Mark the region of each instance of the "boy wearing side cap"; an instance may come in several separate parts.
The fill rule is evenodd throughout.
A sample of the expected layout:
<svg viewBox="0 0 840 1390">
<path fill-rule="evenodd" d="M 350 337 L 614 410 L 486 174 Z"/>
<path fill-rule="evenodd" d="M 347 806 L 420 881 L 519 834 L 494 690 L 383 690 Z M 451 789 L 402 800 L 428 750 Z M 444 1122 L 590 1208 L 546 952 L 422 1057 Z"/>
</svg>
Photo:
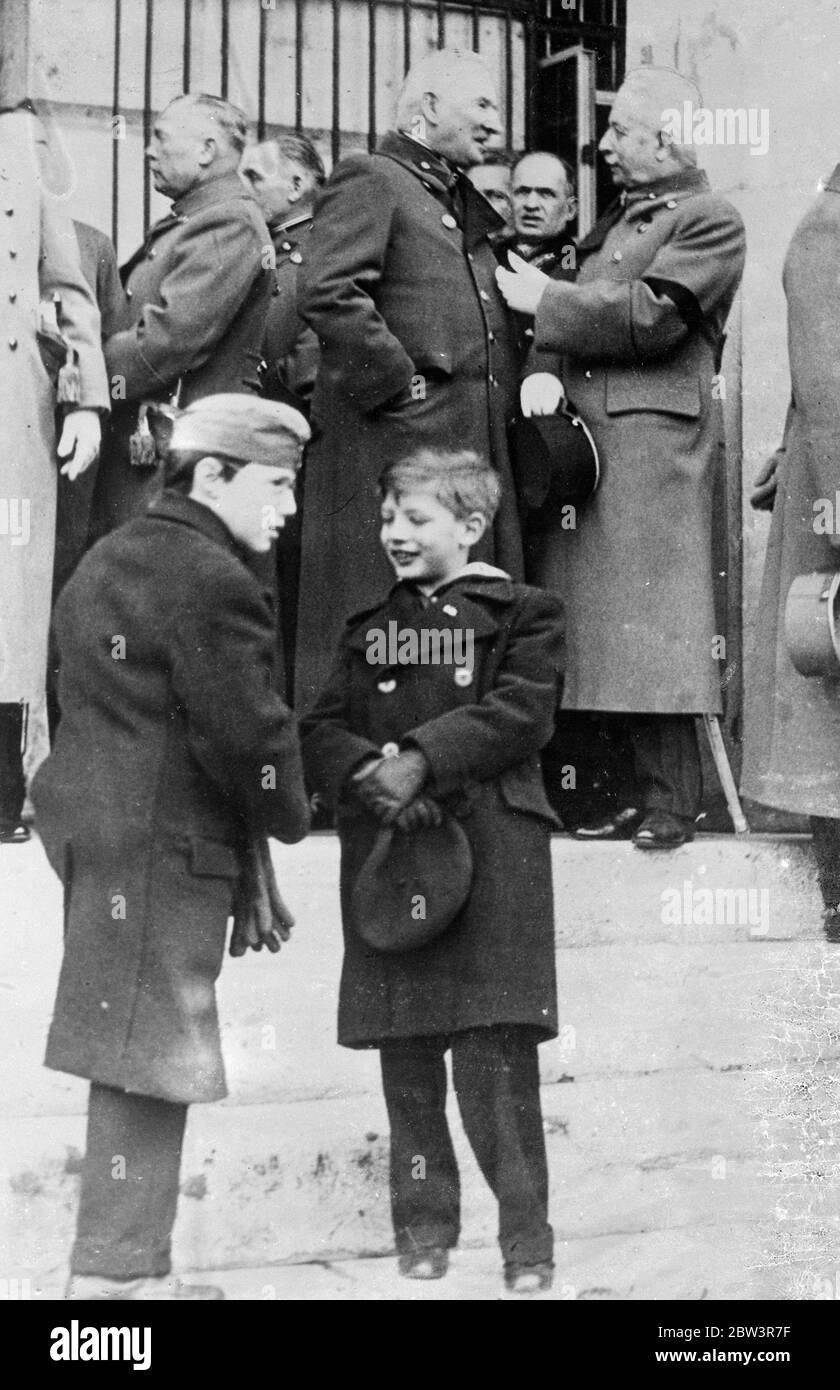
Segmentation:
<svg viewBox="0 0 840 1390">
<path fill-rule="evenodd" d="M 65 891 L 65 950 L 45 1065 L 91 1079 L 87 1141 L 67 1298 L 83 1300 L 220 1299 L 218 1287 L 186 1285 L 170 1277 L 170 1242 L 176 1209 L 182 1140 L 188 1104 L 226 1096 L 214 987 L 222 963 L 228 918 L 235 911 L 233 955 L 251 945 L 279 950 L 278 919 L 264 913 L 256 931 L 253 890 L 272 891 L 265 836 L 296 843 L 307 833 L 309 817 L 295 719 L 273 687 L 274 619 L 265 595 L 249 566 L 294 509 L 293 483 L 309 427 L 291 407 L 240 394 L 203 397 L 174 417 L 161 499 L 91 548 L 62 592 L 55 611 L 61 717 L 55 747 L 32 785 L 38 829 Z"/>
<path fill-rule="evenodd" d="M 481 1169 L 499 1202 L 499 1236 L 508 1290 L 535 1293 L 551 1285 L 553 1236 L 547 1217 L 548 1175 L 540 1106 L 537 1043 L 557 1034 L 549 838 L 554 819 L 543 790 L 538 753 L 551 736 L 561 647 L 561 607 L 551 595 L 514 582 L 502 571 L 468 559 L 499 505 L 499 476 L 478 454 L 424 450 L 387 468 L 380 479 L 382 542 L 398 582 L 379 606 L 350 618 L 330 680 L 301 726 L 307 779 L 335 807 L 342 849 L 341 892 L 345 951 L 339 998 L 339 1043 L 352 1048 L 378 1048 L 391 1132 L 391 1204 L 401 1274 L 418 1279 L 444 1276 L 460 1230 L 459 1176 L 446 1119 L 445 1052 L 451 1049 L 453 1080 L 465 1129 Z M 420 859 L 424 834 L 445 816 L 456 818 L 470 845 L 473 878 L 469 895 L 438 936 L 403 950 L 413 917 L 435 916 L 452 891 L 441 861 L 439 892 L 432 878 L 429 899 L 407 901 L 389 944 L 387 922 L 377 922 L 378 946 L 369 919 L 383 915 L 374 899 L 365 908 L 360 890 L 382 848 L 381 827 L 394 827 L 393 849 L 401 836 L 415 836 Z"/>
</svg>

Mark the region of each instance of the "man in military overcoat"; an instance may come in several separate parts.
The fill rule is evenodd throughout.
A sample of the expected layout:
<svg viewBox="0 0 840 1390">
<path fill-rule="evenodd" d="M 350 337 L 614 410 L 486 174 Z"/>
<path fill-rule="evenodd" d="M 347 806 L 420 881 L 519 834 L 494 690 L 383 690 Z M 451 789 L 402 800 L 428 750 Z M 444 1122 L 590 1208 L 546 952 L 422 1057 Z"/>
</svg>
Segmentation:
<svg viewBox="0 0 840 1390">
<path fill-rule="evenodd" d="M 388 133 L 372 155 L 352 155 L 339 164 L 316 203 L 315 222 L 300 275 L 300 310 L 322 341 L 321 366 L 312 404 L 313 443 L 308 452 L 298 637 L 296 692 L 300 707 L 309 706 L 329 673 L 330 657 L 349 614 L 375 603 L 390 580 L 380 544 L 376 480 L 386 464 L 423 445 L 446 450 L 469 448 L 490 459 L 500 474 L 504 498 L 495 525 L 476 557 L 499 565 L 515 579 L 521 578 L 521 542 L 505 434 L 514 409 L 519 367 L 512 326 L 493 279 L 496 261 L 487 233 L 503 228 L 502 220 L 460 171 L 483 160 L 485 148 L 500 129 L 494 83 L 478 55 L 443 50 L 420 61 L 407 76 L 397 108 L 398 130 Z"/>
<path fill-rule="evenodd" d="M 173 200 L 171 213 L 156 223 L 122 271 L 128 303 L 128 320 L 106 341 L 105 352 L 114 412 L 108 445 L 103 454 L 94 501 L 93 536 L 100 536 L 143 510 L 160 488 L 162 471 L 155 461 L 150 435 L 137 425 L 141 402 L 174 400 L 182 407 L 206 394 L 256 389 L 260 346 L 271 290 L 271 241 L 260 207 L 236 173 L 248 131 L 244 114 L 224 99 L 203 95 L 177 97 L 157 118 L 146 155 L 156 190 Z"/>
<path fill-rule="evenodd" d="M 692 837 L 702 789 L 694 716 L 721 710 L 712 564 L 712 486 L 721 433 L 719 368 L 724 326 L 743 272 L 745 245 L 743 222 L 732 204 L 712 192 L 691 146 L 674 144 L 669 114 L 699 97 L 693 85 L 671 70 L 643 68 L 629 75 L 612 108 L 608 130 L 599 145 L 622 195 L 578 245 L 579 273 L 575 284 L 549 280 L 533 267 L 497 272 L 503 292 L 514 310 L 535 313 L 535 346 L 559 354 L 558 375 L 596 439 L 602 463 L 602 484 L 592 499 L 577 510 L 576 526 L 546 531 L 542 569 L 529 577 L 561 592 L 567 609 L 568 651 L 562 708 L 623 716 L 612 724 L 617 738 L 629 740 L 627 808 L 637 811 L 635 841 L 639 848 L 670 848 Z M 546 405 L 553 410 L 560 391 Z"/>
</svg>

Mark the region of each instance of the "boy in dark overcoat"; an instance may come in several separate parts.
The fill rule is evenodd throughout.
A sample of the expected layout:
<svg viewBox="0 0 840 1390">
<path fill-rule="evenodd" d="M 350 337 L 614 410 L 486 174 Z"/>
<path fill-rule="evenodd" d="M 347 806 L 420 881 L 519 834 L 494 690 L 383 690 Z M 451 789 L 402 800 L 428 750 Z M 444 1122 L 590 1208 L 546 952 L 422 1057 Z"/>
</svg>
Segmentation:
<svg viewBox="0 0 840 1390">
<path fill-rule="evenodd" d="M 63 590 L 55 611 L 61 717 L 55 747 L 32 783 L 38 829 L 65 891 L 65 951 L 46 1055 L 46 1066 L 91 1080 L 86 1150 L 67 1298 L 141 1300 L 223 1297 L 214 1286 L 185 1285 L 168 1277 L 187 1105 L 227 1095 L 215 996 L 228 922 L 261 836 L 296 842 L 307 833 L 309 818 L 295 718 L 274 688 L 275 625 L 272 611 L 247 559 L 269 548 L 274 534 L 294 508 L 293 484 L 308 429 L 302 415 L 283 404 L 223 393 L 198 399 L 175 420 L 163 495 L 148 510 L 92 547 Z M 279 950 L 266 915 L 264 945 Z"/>
<path fill-rule="evenodd" d="M 307 777 L 335 808 L 342 849 L 341 890 L 345 950 L 339 1002 L 339 1042 L 347 1047 L 380 1049 L 384 1093 L 390 1119 L 392 1210 L 401 1274 L 425 1279 L 443 1276 L 460 1229 L 458 1173 L 445 1113 L 445 1052 L 451 1048 L 454 1084 L 464 1125 L 479 1164 L 500 1205 L 499 1235 L 509 1289 L 533 1292 L 551 1285 L 553 1234 L 547 1219 L 548 1179 L 540 1106 L 537 1044 L 557 1033 L 550 844 L 553 814 L 545 798 L 538 754 L 551 735 L 562 639 L 559 601 L 484 563 L 468 563 L 469 553 L 490 524 L 499 501 L 499 477 L 478 454 L 423 451 L 386 469 L 380 481 L 383 546 L 399 581 L 381 604 L 349 620 L 332 676 L 301 727 Z M 457 817 L 469 841 L 473 863 L 472 892 L 450 926 L 432 941 L 402 953 L 381 952 L 361 937 L 352 892 L 382 825 L 396 825 L 398 834 L 420 833 L 446 810 Z M 423 660 L 423 633 L 450 630 L 452 661 Z M 423 1157 L 424 1179 L 418 1181 L 417 1156 Z"/>
</svg>

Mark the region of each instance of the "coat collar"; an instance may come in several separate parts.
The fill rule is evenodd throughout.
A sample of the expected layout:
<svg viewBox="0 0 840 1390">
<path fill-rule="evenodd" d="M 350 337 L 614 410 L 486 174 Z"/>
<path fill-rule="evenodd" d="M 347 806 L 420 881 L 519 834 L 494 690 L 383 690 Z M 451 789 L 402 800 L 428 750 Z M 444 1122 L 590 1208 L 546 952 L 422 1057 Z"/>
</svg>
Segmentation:
<svg viewBox="0 0 840 1390">
<path fill-rule="evenodd" d="M 300 238 L 311 230 L 313 223 L 313 214 L 311 210 L 302 214 L 290 216 L 285 219 L 269 223 L 269 229 L 274 244 L 285 240 L 297 245 Z"/>
<path fill-rule="evenodd" d="M 476 639 L 492 635 L 498 631 L 501 620 L 498 609 L 511 605 L 515 596 L 513 583 L 505 572 L 486 565 L 468 565 L 462 573 L 438 588 L 427 598 L 412 584 L 400 581 L 394 586 L 384 601 L 351 617 L 347 623 L 348 643 L 351 649 L 367 651 L 369 644 L 368 634 L 372 626 L 396 622 L 400 629 L 461 628 L 470 630 Z"/>
<path fill-rule="evenodd" d="M 611 203 L 588 234 L 578 242 L 578 251 L 585 253 L 596 250 L 604 243 L 607 235 L 614 225 L 626 217 L 628 221 L 641 217 L 647 217 L 653 211 L 670 202 L 679 202 L 710 188 L 708 177 L 705 171 L 692 166 L 649 183 L 628 189 Z"/>
<path fill-rule="evenodd" d="M 199 532 L 207 538 L 217 543 L 250 567 L 248 552 L 238 544 L 227 527 L 210 508 L 176 491 L 167 489 L 150 505 L 147 515 L 186 526 Z"/>
<path fill-rule="evenodd" d="M 504 221 L 484 196 L 475 189 L 463 171 L 451 165 L 438 153 L 401 131 L 388 131 L 379 143 L 375 153 L 392 159 L 400 164 L 433 190 L 446 204 L 458 219 L 463 235 L 466 248 L 470 249 L 489 236 L 497 233 L 504 228 Z"/>
<path fill-rule="evenodd" d="M 237 173 L 233 172 L 197 185 L 172 203 L 172 215 L 181 220 L 185 220 L 202 210 L 218 203 L 238 199 L 244 199 L 258 207 L 257 200 L 244 184 Z"/>
</svg>

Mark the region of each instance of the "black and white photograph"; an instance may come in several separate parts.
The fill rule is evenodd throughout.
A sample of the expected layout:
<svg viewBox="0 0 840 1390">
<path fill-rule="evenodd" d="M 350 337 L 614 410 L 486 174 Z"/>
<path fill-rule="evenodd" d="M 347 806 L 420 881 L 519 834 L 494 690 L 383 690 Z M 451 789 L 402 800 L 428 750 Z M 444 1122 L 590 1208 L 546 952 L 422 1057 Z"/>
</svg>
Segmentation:
<svg viewBox="0 0 840 1390">
<path fill-rule="evenodd" d="M 661 1362 L 796 1363 L 789 1328 L 797 1304 L 840 1300 L 840 6 L 825 0 L 0 0 L 0 1300 L 12 1305 L 163 1302 L 559 1302 L 651 1305 L 644 1369 Z M 52 1362 L 118 1360 L 148 1370 L 151 1348 L 128 1331 L 150 1313 L 53 1308 Z"/>
</svg>

